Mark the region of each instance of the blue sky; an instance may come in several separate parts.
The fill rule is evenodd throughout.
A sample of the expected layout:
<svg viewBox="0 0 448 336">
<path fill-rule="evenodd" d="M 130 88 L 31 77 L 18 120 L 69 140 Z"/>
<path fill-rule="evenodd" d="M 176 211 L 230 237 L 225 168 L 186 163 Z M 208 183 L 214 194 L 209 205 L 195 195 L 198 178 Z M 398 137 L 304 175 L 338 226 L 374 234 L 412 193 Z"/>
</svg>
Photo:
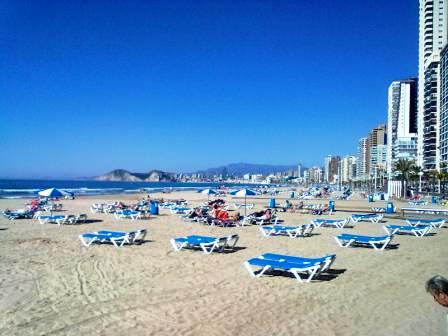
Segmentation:
<svg viewBox="0 0 448 336">
<path fill-rule="evenodd" d="M 0 177 L 74 177 L 98 175 L 119 167 L 138 172 L 159 169 L 174 171 L 192 171 L 234 162 L 321 165 L 327 154 L 343 155 L 356 153 L 357 141 L 376 125 L 387 120 L 387 88 L 391 81 L 417 75 L 418 60 L 418 1 L 401 0 L 329 1 L 221 1 L 53 1 L 1 1 L 2 18 L 0 25 L 0 68 L 3 78 L 0 82 Z"/>
</svg>

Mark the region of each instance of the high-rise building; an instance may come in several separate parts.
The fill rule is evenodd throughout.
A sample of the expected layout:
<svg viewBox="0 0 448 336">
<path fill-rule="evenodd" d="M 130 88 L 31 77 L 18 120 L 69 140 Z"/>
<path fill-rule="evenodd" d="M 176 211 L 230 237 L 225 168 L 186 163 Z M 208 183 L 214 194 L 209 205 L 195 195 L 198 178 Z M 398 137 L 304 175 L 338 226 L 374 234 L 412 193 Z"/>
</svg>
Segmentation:
<svg viewBox="0 0 448 336">
<path fill-rule="evenodd" d="M 387 172 L 390 178 L 395 164 L 401 158 L 411 160 L 416 160 L 417 152 L 417 78 L 410 78 L 405 80 L 393 81 L 389 87 L 388 94 L 388 116 L 387 137 L 388 141 L 387 150 Z"/>
<path fill-rule="evenodd" d="M 319 167 L 313 167 L 306 170 L 304 172 L 304 179 L 309 183 L 321 183 L 323 179 L 322 180 L 323 176 L 322 169 Z"/>
<path fill-rule="evenodd" d="M 439 98 L 440 88 L 440 53 L 446 44 L 448 32 L 447 26 L 448 20 L 447 0 L 420 0 L 419 19 L 419 66 L 418 89 L 418 114 L 417 123 L 418 127 L 417 156 L 417 164 L 425 170 L 438 169 L 440 164 L 440 136 L 439 132 L 440 128 L 440 102 Z"/>
<path fill-rule="evenodd" d="M 328 178 L 327 182 L 330 183 L 336 183 L 339 181 L 340 169 L 340 163 L 341 159 L 340 156 L 332 156 L 329 162 L 328 169 Z"/>
<path fill-rule="evenodd" d="M 354 156 L 349 155 L 344 157 L 341 161 L 341 182 L 346 183 L 353 181 L 356 177 L 356 157 Z"/>
<path fill-rule="evenodd" d="M 357 172 L 356 175 L 358 180 L 362 180 L 365 179 L 368 174 L 367 168 L 368 166 L 368 162 L 367 139 L 368 138 L 364 137 L 359 140 L 358 147 L 357 170 L 356 168 Z"/>
<path fill-rule="evenodd" d="M 371 130 L 368 135 L 367 142 L 366 158 L 367 162 L 366 171 L 367 176 L 371 176 L 375 174 L 377 170 L 385 171 L 386 167 L 387 139 L 387 129 L 385 124 L 381 124 Z"/>
<path fill-rule="evenodd" d="M 324 182 L 330 182 L 330 164 L 333 156 L 329 155 L 325 158 L 324 165 Z"/>
<path fill-rule="evenodd" d="M 448 170 L 448 45 L 441 51 L 440 68 L 440 162 L 442 171 L 447 172 Z"/>
</svg>

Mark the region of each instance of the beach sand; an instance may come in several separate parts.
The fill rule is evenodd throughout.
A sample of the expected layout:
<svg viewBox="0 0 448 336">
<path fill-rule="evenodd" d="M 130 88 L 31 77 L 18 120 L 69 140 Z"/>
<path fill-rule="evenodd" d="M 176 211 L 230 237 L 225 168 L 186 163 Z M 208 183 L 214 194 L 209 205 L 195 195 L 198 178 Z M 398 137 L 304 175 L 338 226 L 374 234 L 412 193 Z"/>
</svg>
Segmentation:
<svg viewBox="0 0 448 336">
<path fill-rule="evenodd" d="M 120 200 L 129 203 L 145 195 L 87 197 L 64 201 L 64 214 L 88 213 L 90 222 L 84 224 L 60 226 L 49 224 L 42 225 L 34 220 L 9 221 L 2 217 L 0 221 L 0 335 L 283 335 L 446 335 L 445 312 L 425 291 L 424 282 L 436 273 L 448 276 L 448 228 L 440 228 L 434 236 L 419 238 L 397 234 L 392 241 L 399 247 L 380 252 L 367 248 L 339 248 L 333 237 L 340 232 L 384 235 L 382 224 L 358 223 L 348 229 L 318 228 L 310 238 L 263 237 L 257 226 L 223 228 L 182 221 L 167 210 L 160 208 L 160 215 L 140 220 L 117 220 L 110 214 L 91 214 L 88 209 L 93 202 Z M 266 252 L 311 256 L 337 253 L 332 275 L 310 283 L 300 283 L 288 276 L 267 276 L 258 279 L 251 277 L 243 265 L 243 261 Z M 206 255 L 198 251 L 174 252 L 169 243 L 170 238 L 193 234 L 220 236 L 238 232 L 240 238 L 236 252 Z M 148 228 L 147 242 L 141 245 L 116 248 L 111 245 L 93 245 L 88 248 L 81 245 L 78 234 L 101 229 L 129 230 Z M 368 211 L 371 206 L 384 206 L 385 202 L 369 203 L 365 200 L 336 201 L 336 212 L 333 218 L 345 218 L 352 212 Z M 153 195 L 152 197 L 185 198 L 195 205 L 206 200 L 206 196 L 191 192 Z M 308 223 L 314 216 L 296 213 L 279 213 L 287 225 Z M 23 208 L 25 200 L 0 200 L 0 208 Z M 263 199 L 249 198 L 260 210 L 269 203 L 267 197 Z M 387 223 L 405 223 L 401 220 L 386 218 Z M 324 201 L 305 201 L 305 203 L 320 203 Z"/>
</svg>

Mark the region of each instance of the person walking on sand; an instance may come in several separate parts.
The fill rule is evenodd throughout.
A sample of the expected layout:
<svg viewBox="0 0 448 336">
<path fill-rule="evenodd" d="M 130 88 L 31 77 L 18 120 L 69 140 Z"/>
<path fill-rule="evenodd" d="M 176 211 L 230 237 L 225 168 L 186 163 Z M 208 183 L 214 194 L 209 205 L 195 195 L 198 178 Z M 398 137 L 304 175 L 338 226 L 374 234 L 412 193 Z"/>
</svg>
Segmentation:
<svg viewBox="0 0 448 336">
<path fill-rule="evenodd" d="M 431 294 L 436 302 L 442 306 L 448 308 L 448 280 L 440 275 L 436 275 L 428 280 L 426 283 L 426 291 Z M 448 335 L 448 314 L 446 315 L 447 323 L 447 328 L 446 330 Z"/>
</svg>

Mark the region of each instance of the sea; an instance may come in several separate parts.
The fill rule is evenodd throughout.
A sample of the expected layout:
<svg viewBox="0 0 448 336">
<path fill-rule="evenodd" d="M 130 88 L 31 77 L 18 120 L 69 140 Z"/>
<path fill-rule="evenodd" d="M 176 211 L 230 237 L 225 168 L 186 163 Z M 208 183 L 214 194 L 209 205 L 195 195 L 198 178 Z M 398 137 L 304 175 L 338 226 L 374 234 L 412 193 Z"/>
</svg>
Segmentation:
<svg viewBox="0 0 448 336">
<path fill-rule="evenodd" d="M 128 193 L 147 193 L 167 191 L 197 190 L 209 188 L 229 187 L 242 188 L 246 186 L 240 184 L 218 183 L 205 182 L 207 183 L 189 183 L 167 182 L 132 182 L 110 181 L 80 180 L 39 180 L 17 179 L 0 179 L 0 198 L 6 199 L 19 198 L 33 198 L 38 196 L 38 192 L 50 188 L 55 188 L 70 192 L 76 196 L 106 195 Z M 251 188 L 257 187 L 251 184 Z"/>
</svg>

